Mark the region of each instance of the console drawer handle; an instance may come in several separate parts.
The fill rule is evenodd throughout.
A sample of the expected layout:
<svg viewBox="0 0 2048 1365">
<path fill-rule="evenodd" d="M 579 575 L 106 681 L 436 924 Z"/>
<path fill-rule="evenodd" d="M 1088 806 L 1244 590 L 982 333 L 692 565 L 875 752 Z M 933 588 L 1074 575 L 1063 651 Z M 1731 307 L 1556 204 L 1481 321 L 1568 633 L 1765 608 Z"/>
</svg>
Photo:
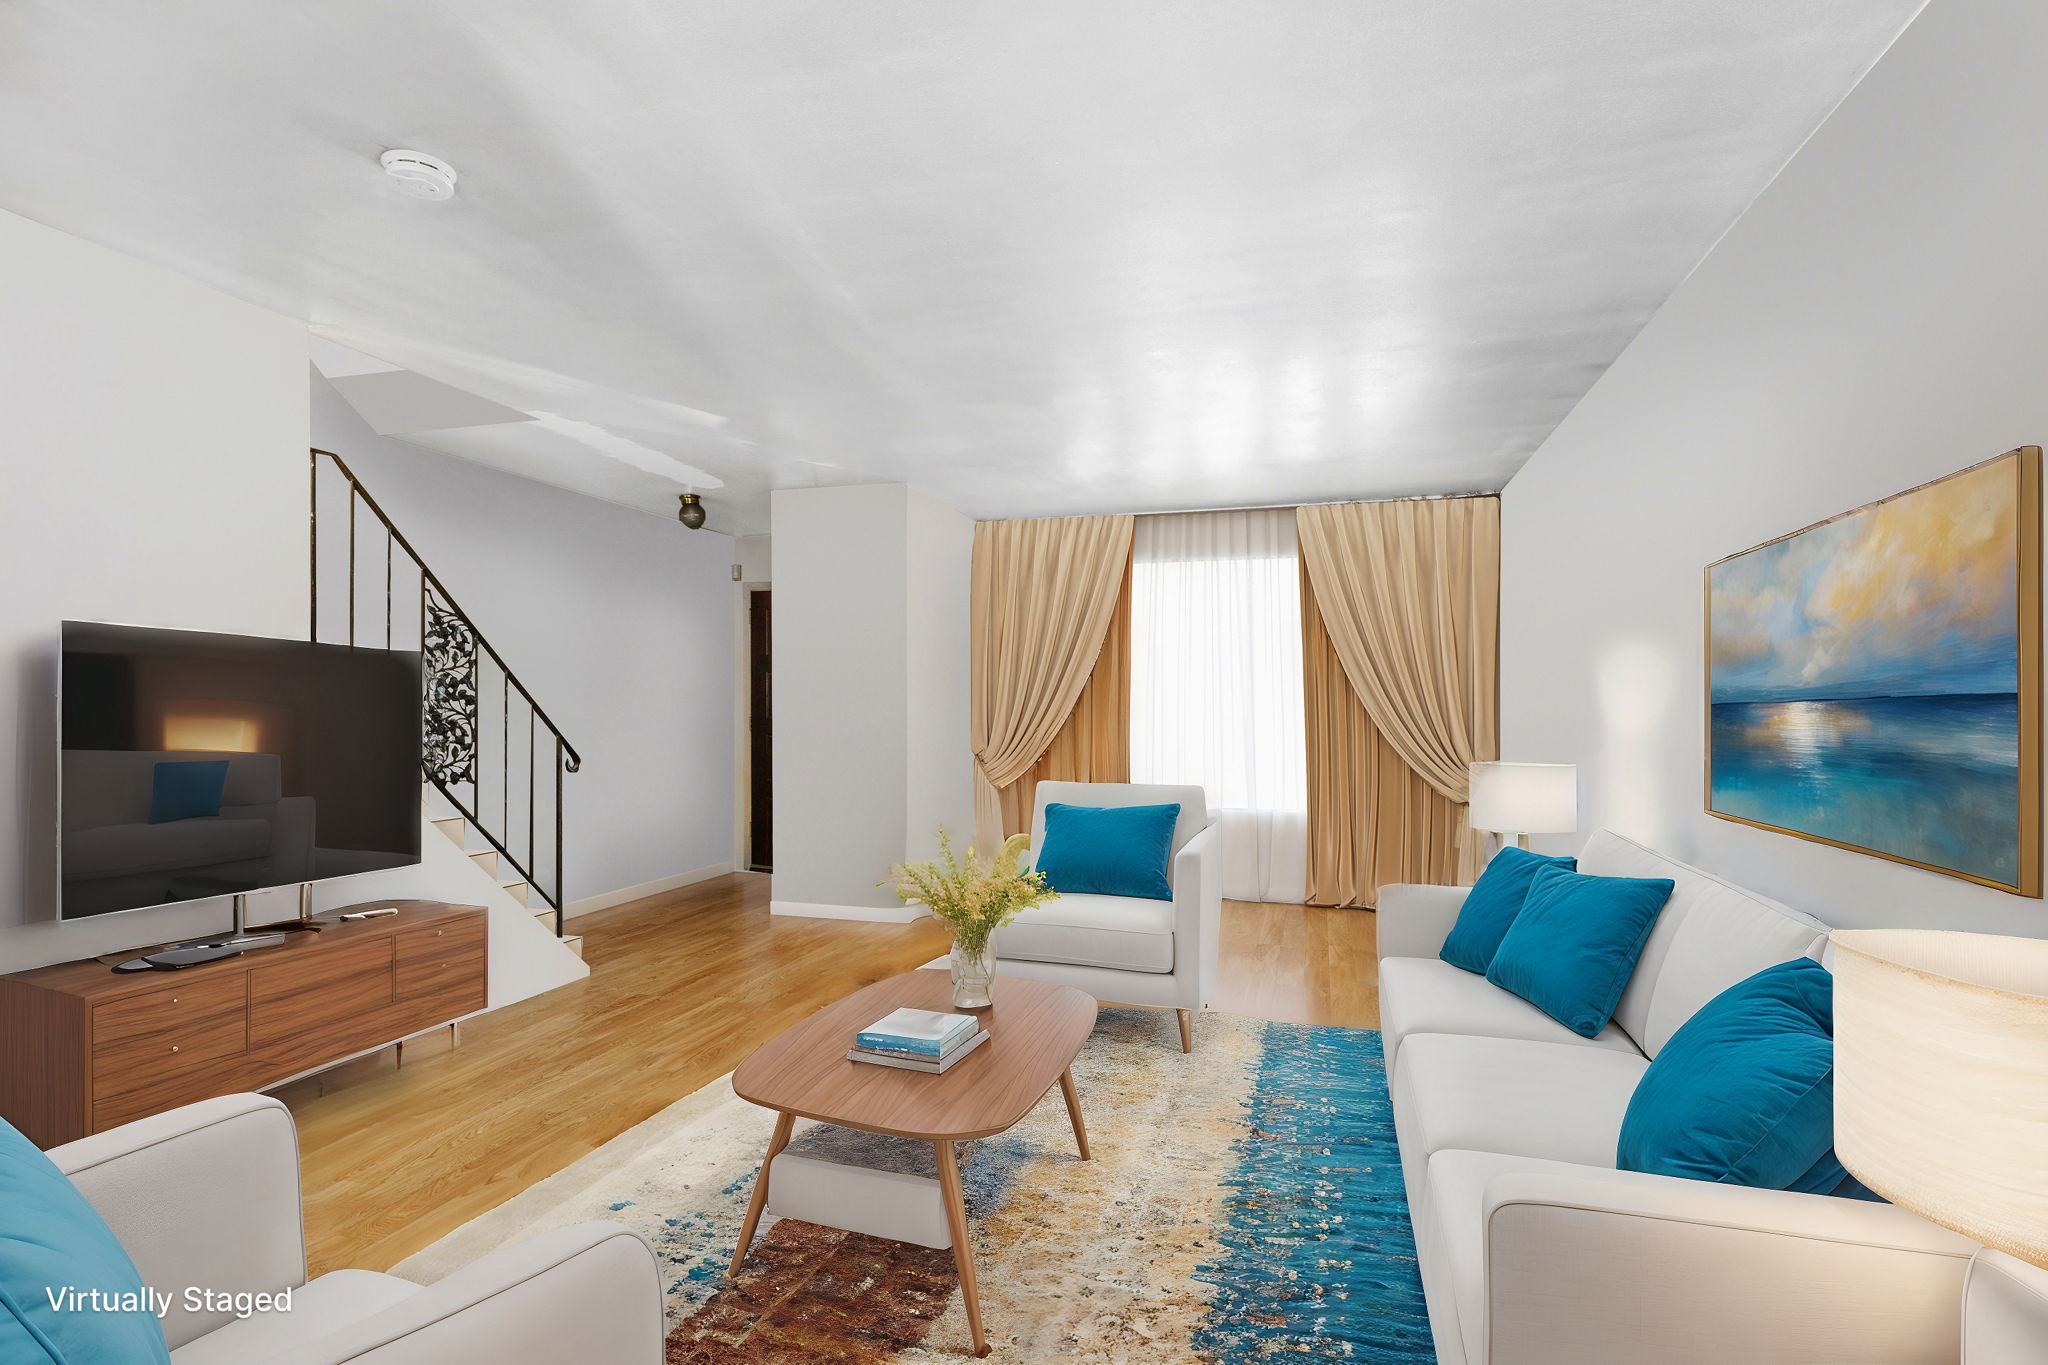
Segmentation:
<svg viewBox="0 0 2048 1365">
<path fill-rule="evenodd" d="M 170 1048 L 170 1053 L 176 1053 L 180 1051 L 180 1047 L 176 1045 L 172 1045 Z"/>
</svg>

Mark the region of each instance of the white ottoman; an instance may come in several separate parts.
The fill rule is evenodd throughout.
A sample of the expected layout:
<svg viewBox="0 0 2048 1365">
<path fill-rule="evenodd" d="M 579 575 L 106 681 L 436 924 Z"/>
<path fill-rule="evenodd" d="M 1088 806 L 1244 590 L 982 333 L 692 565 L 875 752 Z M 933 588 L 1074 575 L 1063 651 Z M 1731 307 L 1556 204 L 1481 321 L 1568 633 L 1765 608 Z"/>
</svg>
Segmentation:
<svg viewBox="0 0 2048 1365">
<path fill-rule="evenodd" d="M 768 1173 L 768 1213 L 939 1250 L 953 1245 L 938 1179 L 935 1150 L 929 1141 L 877 1134 L 819 1123 L 796 1135 L 774 1159 Z M 963 1165 L 974 1144 L 962 1144 Z"/>
</svg>

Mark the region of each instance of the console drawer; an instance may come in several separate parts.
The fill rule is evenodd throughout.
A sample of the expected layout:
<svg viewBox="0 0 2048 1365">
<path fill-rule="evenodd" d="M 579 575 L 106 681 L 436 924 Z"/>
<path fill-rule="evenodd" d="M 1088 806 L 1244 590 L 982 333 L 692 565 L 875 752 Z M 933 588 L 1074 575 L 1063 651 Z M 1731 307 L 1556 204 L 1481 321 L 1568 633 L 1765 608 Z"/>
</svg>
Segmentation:
<svg viewBox="0 0 2048 1365">
<path fill-rule="evenodd" d="M 223 1062 L 243 1055 L 247 1046 L 246 975 L 239 971 L 207 979 L 164 987 L 152 993 L 95 1005 L 92 1018 L 92 1094 L 94 1126 L 102 1128 L 233 1089 L 222 1084 Z"/>
<path fill-rule="evenodd" d="M 195 990 L 181 990 L 96 1006 L 93 1017 L 93 1068 L 96 1098 L 103 1098 L 113 1088 L 132 1087 L 137 1078 L 239 1054 L 247 1048 L 244 978 L 238 972 L 233 978 Z"/>
<path fill-rule="evenodd" d="M 358 1034 L 377 1032 L 377 1014 L 393 1003 L 393 938 L 385 936 L 313 951 L 294 952 L 290 960 L 251 968 L 249 975 L 249 1044 L 253 1049 L 311 1036 L 329 1035 L 335 1052 L 352 1051 Z"/>
<path fill-rule="evenodd" d="M 483 1008 L 484 998 L 487 917 L 474 915 L 439 924 L 405 930 L 396 935 L 396 986 L 398 998 L 403 1001 L 445 999 L 444 1019 Z"/>
</svg>

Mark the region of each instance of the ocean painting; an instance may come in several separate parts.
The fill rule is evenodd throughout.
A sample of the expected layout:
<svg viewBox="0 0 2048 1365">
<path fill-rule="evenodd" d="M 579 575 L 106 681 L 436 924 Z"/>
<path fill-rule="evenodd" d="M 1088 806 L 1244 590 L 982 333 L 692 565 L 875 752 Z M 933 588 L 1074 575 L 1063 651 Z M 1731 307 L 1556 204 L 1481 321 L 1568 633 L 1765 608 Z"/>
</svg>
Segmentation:
<svg viewBox="0 0 2048 1365">
<path fill-rule="evenodd" d="M 1708 568 L 1708 806 L 1712 814 L 1921 866 L 2025 894 L 2039 895 L 2039 451 L 2029 447 L 1726 559 Z"/>
</svg>

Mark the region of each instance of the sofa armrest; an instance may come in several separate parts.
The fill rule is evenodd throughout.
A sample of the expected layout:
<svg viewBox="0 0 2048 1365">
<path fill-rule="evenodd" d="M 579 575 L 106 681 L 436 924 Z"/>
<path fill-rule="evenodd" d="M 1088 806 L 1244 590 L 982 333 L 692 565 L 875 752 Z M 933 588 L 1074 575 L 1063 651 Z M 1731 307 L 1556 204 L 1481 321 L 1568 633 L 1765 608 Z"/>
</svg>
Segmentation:
<svg viewBox="0 0 2048 1365">
<path fill-rule="evenodd" d="M 144 1283 L 175 1296 L 162 1325 L 173 1350 L 233 1319 L 230 1311 L 194 1312 L 184 1306 L 183 1290 L 190 1286 L 228 1291 L 274 1291 L 304 1284 L 305 1270 L 296 1133 L 289 1111 L 277 1099 L 244 1093 L 191 1104 L 56 1147 L 47 1154 L 98 1211 L 137 1266 Z"/>
<path fill-rule="evenodd" d="M 661 1365 L 665 1328 L 662 1286 L 654 1252 L 635 1232 L 615 1223 L 593 1222 L 550 1231 L 481 1258 L 393 1306 L 305 1346 L 277 1365 L 446 1365 L 450 1362 L 488 1362 L 492 1365 L 557 1365 L 570 1361 L 595 1365 Z"/>
<path fill-rule="evenodd" d="M 1469 888 L 1420 884 L 1390 884 L 1380 888 L 1376 913 L 1377 958 L 1408 957 L 1436 957 L 1455 922 Z"/>
<path fill-rule="evenodd" d="M 1467 1342 L 1474 1365 L 1533 1365 L 1537 1362 L 1839 1362 L 1843 1365 L 1923 1365 L 1957 1360 L 1963 1279 L 1976 1245 L 1892 1205 L 1583 1167 L 1575 1172 L 1516 1170 L 1492 1177 L 1483 1193 L 1486 1353 Z"/>
<path fill-rule="evenodd" d="M 1184 1008 L 1203 1009 L 1211 1003 L 1217 972 L 1222 881 L 1222 837 L 1218 824 L 1213 821 L 1174 854 L 1172 879 L 1176 969 L 1184 962 L 1183 954 L 1192 950 L 1195 960 L 1191 991 Z"/>
</svg>

